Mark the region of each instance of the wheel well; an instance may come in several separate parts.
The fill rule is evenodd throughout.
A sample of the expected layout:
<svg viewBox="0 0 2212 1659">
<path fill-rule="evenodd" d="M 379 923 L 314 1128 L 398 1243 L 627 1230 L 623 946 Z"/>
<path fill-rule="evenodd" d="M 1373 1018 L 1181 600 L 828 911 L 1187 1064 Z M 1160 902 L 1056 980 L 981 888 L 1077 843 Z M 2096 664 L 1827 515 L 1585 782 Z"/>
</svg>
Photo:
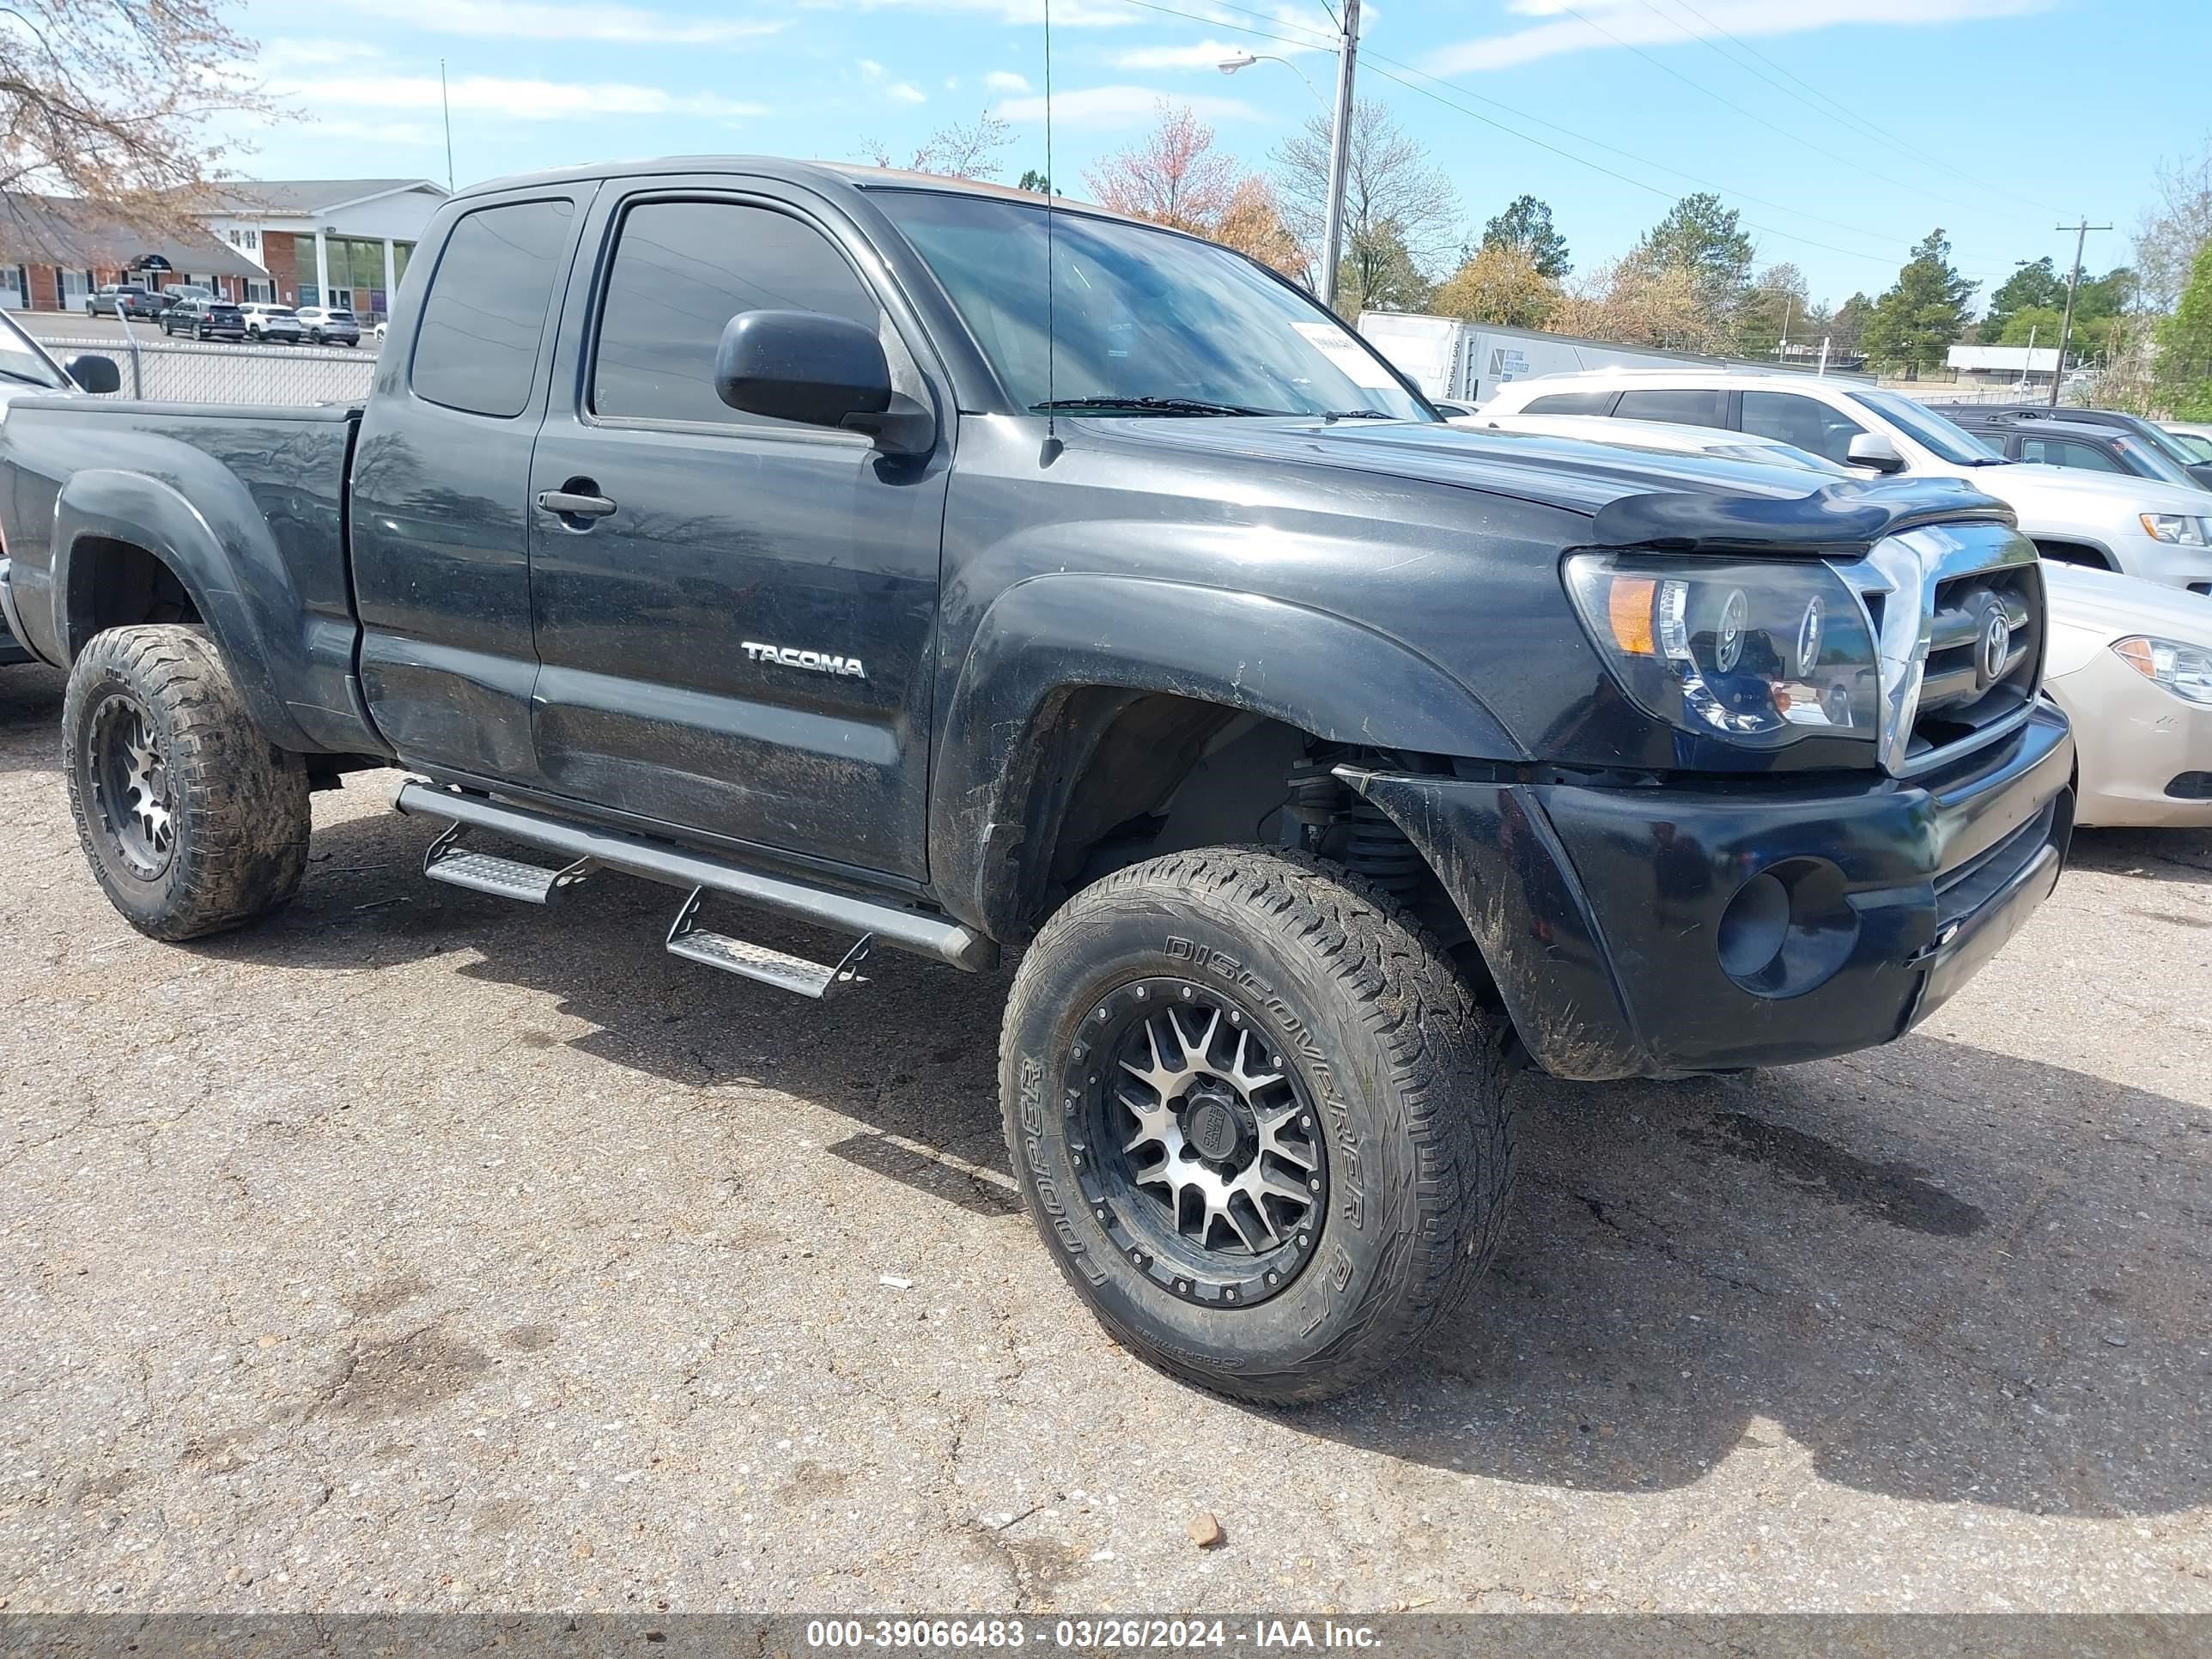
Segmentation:
<svg viewBox="0 0 2212 1659">
<path fill-rule="evenodd" d="M 70 562 L 69 645 L 72 659 L 93 636 L 109 629 L 145 623 L 198 623 L 204 620 L 184 582 L 157 555 L 135 544 L 105 537 L 88 537 L 75 544 Z"/>
<path fill-rule="evenodd" d="M 2040 556 L 2053 562 L 2105 569 L 2118 568 L 2112 559 L 2101 549 L 2088 544 L 2048 538 L 2036 538 L 2035 544 Z"/>
<path fill-rule="evenodd" d="M 1158 855 L 1206 846 L 1254 842 L 1306 851 L 1339 862 L 1389 891 L 1415 914 L 1459 963 L 1477 994 L 1495 1000 L 1494 988 L 1455 904 L 1420 852 L 1390 820 L 1335 779 L 1333 767 L 1348 761 L 1412 770 L 1449 771 L 1446 760 L 1328 742 L 1294 726 L 1175 694 L 1091 688 L 1068 692 L 1054 715 L 1047 745 L 1058 750 L 1036 765 L 1019 930 L 1030 933 L 1069 895 L 1119 868 Z"/>
</svg>

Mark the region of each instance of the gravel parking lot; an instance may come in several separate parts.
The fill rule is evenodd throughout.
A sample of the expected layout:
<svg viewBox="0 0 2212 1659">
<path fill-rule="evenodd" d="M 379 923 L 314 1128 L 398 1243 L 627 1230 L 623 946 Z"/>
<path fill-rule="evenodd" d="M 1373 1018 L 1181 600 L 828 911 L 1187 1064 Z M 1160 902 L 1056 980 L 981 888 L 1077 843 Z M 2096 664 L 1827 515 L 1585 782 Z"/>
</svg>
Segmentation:
<svg viewBox="0 0 2212 1659">
<path fill-rule="evenodd" d="M 19 668 L 0 675 L 0 799 L 9 855 L 0 974 L 13 999 L 0 1038 L 0 1596 L 13 1611 L 86 1609 L 1641 1609 L 2212 1610 L 2212 836 L 2094 834 L 2031 930 L 1920 1035 L 1850 1061 L 1692 1085 L 1525 1089 L 1522 1200 L 1495 1271 L 1417 1366 L 1330 1408 L 1275 1417 L 1171 1384 L 1112 1346 L 1060 1284 L 1001 1175 L 994 1055 L 1004 975 L 970 980 L 890 954 L 849 1000 L 815 1006 L 666 957 L 667 891 L 600 877 L 548 912 L 423 883 L 416 867 L 434 826 L 387 811 L 397 775 L 367 775 L 318 799 L 315 859 L 301 902 L 261 927 L 185 948 L 142 940 L 103 902 L 82 868 L 56 772 L 59 677 Z M 1185 1529 L 1204 1510 L 1226 1540 L 1202 1552 Z"/>
</svg>

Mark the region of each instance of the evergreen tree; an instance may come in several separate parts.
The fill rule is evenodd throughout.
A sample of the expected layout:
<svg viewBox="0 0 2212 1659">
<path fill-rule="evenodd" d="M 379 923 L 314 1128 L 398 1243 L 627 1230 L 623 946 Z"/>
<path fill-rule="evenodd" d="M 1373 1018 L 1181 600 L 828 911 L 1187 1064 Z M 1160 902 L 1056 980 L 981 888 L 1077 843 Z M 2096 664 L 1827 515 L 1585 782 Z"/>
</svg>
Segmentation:
<svg viewBox="0 0 2212 1659">
<path fill-rule="evenodd" d="M 1511 250 L 1522 254 L 1540 276 L 1554 283 L 1571 271 L 1568 245 L 1554 227 L 1550 206 L 1530 195 L 1523 194 L 1516 198 L 1504 211 L 1486 222 L 1480 246 L 1482 250 Z"/>
<path fill-rule="evenodd" d="M 1915 246 L 1895 285 L 1876 301 L 1863 335 L 1863 348 L 1870 361 L 1916 372 L 1943 364 L 1948 347 L 1963 338 L 1967 325 L 1967 307 L 1978 284 L 1963 279 L 1949 263 L 1950 246 L 1940 227 Z"/>
<path fill-rule="evenodd" d="M 1701 192 L 1684 198 L 1640 241 L 1632 258 L 1656 272 L 1680 270 L 1686 273 L 1699 301 L 1717 320 L 1731 315 L 1751 283 L 1751 271 L 1755 252 L 1751 238 L 1740 228 L 1740 216 L 1711 193 Z"/>
<path fill-rule="evenodd" d="M 2212 420 L 2212 245 L 2209 245 L 2197 256 L 2174 313 L 2160 325 L 2157 336 L 2158 355 L 2154 380 L 2154 401 L 2173 418 L 2193 421 Z"/>
<path fill-rule="evenodd" d="M 2056 271 L 2052 258 L 2047 256 L 2032 263 L 2023 264 L 1991 294 L 1989 309 L 1978 327 L 1978 337 L 1981 343 L 2007 343 L 2010 319 L 2021 311 L 2063 307 L 2065 282 Z M 2056 344 L 2055 336 L 2045 343 Z"/>
</svg>

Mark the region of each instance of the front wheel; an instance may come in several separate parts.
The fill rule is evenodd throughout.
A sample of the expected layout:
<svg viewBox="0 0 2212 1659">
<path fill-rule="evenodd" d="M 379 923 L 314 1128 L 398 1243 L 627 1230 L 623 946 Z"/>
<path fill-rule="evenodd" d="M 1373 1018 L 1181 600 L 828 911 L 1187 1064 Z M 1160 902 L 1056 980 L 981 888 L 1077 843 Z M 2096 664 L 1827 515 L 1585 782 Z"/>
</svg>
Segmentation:
<svg viewBox="0 0 2212 1659">
<path fill-rule="evenodd" d="M 1511 1185 L 1511 1141 L 1500 1046 L 1455 970 L 1414 921 L 1379 890 L 1335 866 L 1270 848 L 1231 847 L 1165 856 L 1115 873 L 1076 896 L 1046 925 L 1024 958 L 1009 999 L 1001 1049 L 1001 1098 L 1014 1166 L 1033 1218 L 1067 1279 L 1114 1336 L 1159 1369 L 1226 1395 L 1265 1405 L 1310 1402 L 1352 1386 L 1408 1353 L 1471 1284 L 1493 1249 Z"/>
<path fill-rule="evenodd" d="M 202 629 L 180 625 L 144 625 L 106 630 L 90 641 L 72 667 L 64 700 L 64 759 L 70 800 L 86 859 L 112 904 L 135 928 L 157 939 L 183 939 L 234 927 L 283 905 L 296 893 L 305 871 L 311 820 L 308 781 L 300 757 L 276 749 L 256 730 L 227 662 Z"/>
</svg>

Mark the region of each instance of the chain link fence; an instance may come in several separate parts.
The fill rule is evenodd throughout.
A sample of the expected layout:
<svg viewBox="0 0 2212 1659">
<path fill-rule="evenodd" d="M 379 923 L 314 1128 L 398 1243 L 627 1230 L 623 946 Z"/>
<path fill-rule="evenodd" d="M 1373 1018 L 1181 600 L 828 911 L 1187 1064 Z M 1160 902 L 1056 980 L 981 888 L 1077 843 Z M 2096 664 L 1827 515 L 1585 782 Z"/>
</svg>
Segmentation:
<svg viewBox="0 0 2212 1659">
<path fill-rule="evenodd" d="M 356 348 L 186 342 L 163 337 L 144 339 L 134 330 L 128 334 L 40 335 L 40 343 L 63 362 L 80 352 L 99 353 L 115 361 L 121 376 L 119 397 L 191 403 L 306 404 L 362 403 L 368 394 L 376 364 L 375 346 L 369 341 Z"/>
</svg>

